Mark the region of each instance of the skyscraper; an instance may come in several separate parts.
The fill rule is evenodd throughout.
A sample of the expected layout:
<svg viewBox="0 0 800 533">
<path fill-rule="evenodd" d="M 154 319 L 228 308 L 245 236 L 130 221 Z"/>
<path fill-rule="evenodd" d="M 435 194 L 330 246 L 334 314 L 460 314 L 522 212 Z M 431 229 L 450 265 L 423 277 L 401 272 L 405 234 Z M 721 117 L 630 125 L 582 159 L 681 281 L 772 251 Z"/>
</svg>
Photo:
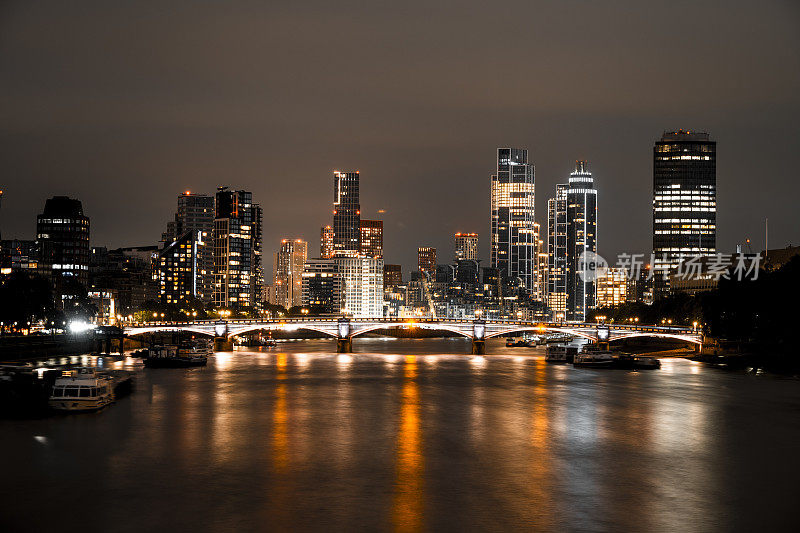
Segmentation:
<svg viewBox="0 0 800 533">
<path fill-rule="evenodd" d="M 455 242 L 455 261 L 466 260 L 478 260 L 478 233 L 459 233 L 461 232 L 455 234 L 454 238 Z"/>
<path fill-rule="evenodd" d="M 63 196 L 55 196 L 46 201 L 43 213 L 37 216 L 37 246 L 39 250 L 39 269 L 48 274 L 55 285 L 65 279 L 73 279 L 87 287 L 90 258 L 90 220 L 83 213 L 81 201 Z"/>
<path fill-rule="evenodd" d="M 583 260 L 586 254 L 594 254 L 597 250 L 597 191 L 594 187 L 592 174 L 588 170 L 587 161 L 576 161 L 575 171 L 570 174 L 566 197 L 567 217 L 566 261 L 567 319 L 581 321 L 585 320 L 587 311 L 595 308 L 596 288 L 591 273 L 587 271 L 587 265 Z"/>
<path fill-rule="evenodd" d="M 216 195 L 216 202 L 214 226 L 214 305 L 240 309 L 250 307 L 256 307 L 260 302 L 261 287 L 263 280 L 261 257 L 262 212 L 260 206 L 252 202 L 252 193 L 245 191 L 232 191 L 225 187 L 220 187 Z"/>
<path fill-rule="evenodd" d="M 360 222 L 360 254 L 366 257 L 383 258 L 383 221 L 377 220 L 362 220 Z"/>
<path fill-rule="evenodd" d="M 566 318 L 566 305 L 567 293 L 566 282 L 567 260 L 567 193 L 568 185 L 559 183 L 556 187 L 556 197 L 548 199 L 548 262 L 547 285 L 547 303 L 553 319 Z"/>
<path fill-rule="evenodd" d="M 186 241 L 186 233 L 192 233 L 191 239 L 198 244 L 196 251 L 198 255 L 193 261 L 196 267 L 193 271 L 196 278 L 190 285 L 194 288 L 191 295 L 205 302 L 212 302 L 214 285 L 213 268 L 213 251 L 211 242 L 214 225 L 214 197 L 207 195 L 197 194 L 186 191 L 177 197 L 177 210 L 173 220 L 167 225 L 167 230 L 162 237 L 165 249 L 170 248 L 173 242 L 179 240 Z M 174 254 L 174 249 L 169 253 Z"/>
<path fill-rule="evenodd" d="M 684 256 L 708 256 L 716 253 L 716 142 L 710 140 L 708 133 L 679 130 L 665 133 L 654 145 L 653 176 L 653 239 L 654 267 L 654 297 L 665 296 L 669 288 L 668 274 L 670 269 L 676 266 Z"/>
<path fill-rule="evenodd" d="M 332 258 L 334 254 L 334 234 L 333 227 L 329 225 L 321 227 L 320 240 L 320 257 L 324 259 Z"/>
<path fill-rule="evenodd" d="M 360 211 L 359 188 L 359 172 L 344 172 L 334 171 L 334 215 L 333 219 L 334 241 L 334 256 L 357 257 L 360 251 Z"/>
<path fill-rule="evenodd" d="M 418 270 L 428 274 L 435 278 L 437 262 L 437 256 L 436 249 L 431 247 L 418 247 Z"/>
<path fill-rule="evenodd" d="M 308 247 L 306 241 L 299 239 L 283 239 L 278 250 L 274 255 L 274 269 L 275 303 L 288 309 L 292 307 L 302 305 L 302 289 L 303 271 L 308 255 L 307 251 Z"/>
<path fill-rule="evenodd" d="M 527 149 L 499 148 L 497 152 L 497 169 L 495 174 L 491 176 L 491 266 L 498 269 L 503 279 L 518 287 L 533 291 L 535 282 L 536 242 L 534 222 L 535 179 L 533 165 L 528 162 L 528 154 Z"/>
</svg>

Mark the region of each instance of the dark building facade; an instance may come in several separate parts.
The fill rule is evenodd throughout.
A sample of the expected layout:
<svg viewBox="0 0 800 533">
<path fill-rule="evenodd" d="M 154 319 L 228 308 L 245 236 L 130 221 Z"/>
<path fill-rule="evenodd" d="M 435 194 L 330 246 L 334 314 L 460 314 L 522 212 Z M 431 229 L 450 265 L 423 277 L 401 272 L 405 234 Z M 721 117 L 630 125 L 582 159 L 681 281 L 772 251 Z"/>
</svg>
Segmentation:
<svg viewBox="0 0 800 533">
<path fill-rule="evenodd" d="M 187 231 L 159 253 L 156 268 L 157 281 L 159 289 L 159 301 L 166 305 L 179 305 L 190 299 L 200 297 L 202 278 L 201 274 L 202 268 L 201 262 L 206 253 L 207 243 L 204 239 L 202 230 Z"/>
<path fill-rule="evenodd" d="M 654 298 L 662 297 L 669 292 L 669 271 L 679 264 L 683 256 L 707 256 L 716 254 L 716 142 L 711 140 L 708 133 L 679 130 L 664 133 L 653 149 L 653 239 L 654 269 Z"/>
<path fill-rule="evenodd" d="M 339 256 L 358 257 L 360 250 L 361 233 L 360 226 L 359 172 L 344 172 L 334 171 L 334 195 L 333 234 L 334 255 Z"/>
<path fill-rule="evenodd" d="M 399 286 L 403 284 L 402 273 L 402 266 L 394 264 L 384 264 L 384 288 Z"/>
<path fill-rule="evenodd" d="M 88 280 L 90 257 L 90 220 L 84 215 L 81 201 L 63 196 L 57 196 L 46 200 L 44 211 L 37 218 L 37 242 L 39 250 L 39 267 L 41 272 L 49 271 L 51 279 L 56 287 L 63 279 L 73 279 L 81 283 L 84 287 L 88 287 Z"/>
<path fill-rule="evenodd" d="M 426 273 L 433 277 L 436 275 L 437 259 L 437 253 L 435 248 L 431 247 L 418 247 L 418 270 L 421 272 Z"/>
<path fill-rule="evenodd" d="M 212 302 L 214 284 L 213 269 L 213 249 L 211 242 L 213 232 L 215 215 L 214 206 L 214 197 L 207 195 L 197 194 L 186 191 L 177 197 L 177 210 L 173 220 L 168 225 L 167 230 L 164 234 L 164 248 L 168 248 L 175 240 L 184 240 L 187 233 L 192 232 L 192 238 L 197 244 L 198 257 L 194 260 L 196 264 L 193 296 L 206 303 Z"/>
<path fill-rule="evenodd" d="M 214 275 L 214 305 L 222 307 L 240 309 L 260 306 L 260 295 L 263 282 L 262 263 L 262 212 L 260 206 L 253 203 L 252 193 L 240 190 L 233 191 L 221 186 L 216 195 L 213 239 Z"/>
</svg>

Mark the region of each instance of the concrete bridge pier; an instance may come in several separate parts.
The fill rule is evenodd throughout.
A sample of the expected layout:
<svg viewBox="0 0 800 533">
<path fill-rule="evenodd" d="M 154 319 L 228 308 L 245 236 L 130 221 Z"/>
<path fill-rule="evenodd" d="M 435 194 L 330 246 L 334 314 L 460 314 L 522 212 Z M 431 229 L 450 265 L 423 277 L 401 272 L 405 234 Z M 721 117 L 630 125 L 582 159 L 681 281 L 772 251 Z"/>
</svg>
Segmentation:
<svg viewBox="0 0 800 533">
<path fill-rule="evenodd" d="M 485 321 L 476 319 L 473 323 L 472 340 L 472 355 L 481 355 L 485 354 L 486 325 Z"/>
<path fill-rule="evenodd" d="M 337 353 L 352 353 L 352 326 L 349 318 L 341 318 L 338 320 L 337 335 Z"/>
<path fill-rule="evenodd" d="M 346 337 L 344 338 L 337 338 L 337 353 L 352 353 L 352 337 Z"/>
<path fill-rule="evenodd" d="M 485 355 L 485 340 L 481 339 L 477 339 L 473 338 L 472 341 L 472 352 L 470 352 L 474 355 Z"/>
<path fill-rule="evenodd" d="M 233 351 L 233 341 L 225 337 L 214 337 L 214 351 Z"/>
</svg>

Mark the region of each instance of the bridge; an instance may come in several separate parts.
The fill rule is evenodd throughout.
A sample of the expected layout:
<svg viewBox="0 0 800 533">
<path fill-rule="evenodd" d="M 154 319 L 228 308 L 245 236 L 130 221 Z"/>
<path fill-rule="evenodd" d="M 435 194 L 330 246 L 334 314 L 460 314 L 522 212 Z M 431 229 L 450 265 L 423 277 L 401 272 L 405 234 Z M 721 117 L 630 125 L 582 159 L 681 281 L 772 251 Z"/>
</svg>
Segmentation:
<svg viewBox="0 0 800 533">
<path fill-rule="evenodd" d="M 387 318 L 310 317 L 306 318 L 205 320 L 182 322 L 162 322 L 126 326 L 123 331 L 127 337 L 150 333 L 181 332 L 205 335 L 229 342 L 234 337 L 257 331 L 286 331 L 305 330 L 318 332 L 336 339 L 338 352 L 347 353 L 352 351 L 352 338 L 374 331 L 385 329 L 411 329 L 416 328 L 454 333 L 472 339 L 472 352 L 476 354 L 485 353 L 485 339 L 511 334 L 530 332 L 541 334 L 553 332 L 565 333 L 585 338 L 593 342 L 606 343 L 628 338 L 639 337 L 669 338 L 695 344 L 699 347 L 702 343 L 702 335 L 688 327 L 667 327 L 636 325 L 557 322 L 539 322 L 504 320 L 482 320 Z"/>
</svg>

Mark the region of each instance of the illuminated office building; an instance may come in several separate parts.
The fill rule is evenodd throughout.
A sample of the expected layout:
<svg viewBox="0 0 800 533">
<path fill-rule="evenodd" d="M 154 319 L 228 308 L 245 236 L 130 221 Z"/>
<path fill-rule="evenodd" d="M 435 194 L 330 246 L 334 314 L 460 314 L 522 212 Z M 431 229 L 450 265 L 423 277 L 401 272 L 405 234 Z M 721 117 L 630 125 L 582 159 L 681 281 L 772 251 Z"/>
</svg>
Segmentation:
<svg viewBox="0 0 800 533">
<path fill-rule="evenodd" d="M 531 291 L 535 290 L 536 278 L 536 263 L 535 206 L 535 187 L 534 166 L 528 162 L 528 153 L 527 149 L 499 148 L 497 152 L 497 171 L 491 177 L 491 266 L 498 269 L 503 279 L 516 286 Z"/>
<path fill-rule="evenodd" d="M 627 270 L 623 268 L 602 267 L 597 270 L 596 287 L 596 307 L 605 307 L 621 305 L 627 301 Z"/>
<path fill-rule="evenodd" d="M 455 261 L 466 260 L 471 260 L 473 261 L 478 259 L 478 233 L 456 233 L 454 237 L 455 243 Z"/>
<path fill-rule="evenodd" d="M 334 171 L 334 206 L 333 226 L 334 256 L 357 257 L 360 251 L 360 211 L 359 188 L 359 172 L 344 172 Z"/>
<path fill-rule="evenodd" d="M 279 250 L 274 255 L 274 266 L 273 271 L 274 275 L 275 299 L 272 303 L 288 308 L 302 305 L 302 286 L 304 267 L 308 257 L 308 247 L 306 241 L 299 239 L 282 239 Z"/>
<path fill-rule="evenodd" d="M 547 303 L 553 319 L 566 318 L 566 307 L 567 291 L 566 287 L 567 251 L 567 193 L 568 185 L 559 183 L 556 187 L 556 197 L 548 199 L 548 240 Z"/>
<path fill-rule="evenodd" d="M 263 280 L 261 257 L 262 214 L 260 206 L 252 202 L 252 193 L 245 191 L 233 191 L 221 186 L 216 194 L 213 244 L 214 242 L 214 304 L 219 307 L 239 309 L 259 306 Z"/>
<path fill-rule="evenodd" d="M 586 161 L 576 161 L 575 171 L 570 174 L 568 187 L 566 191 L 567 222 L 566 257 L 567 320 L 585 321 L 587 312 L 595 307 L 596 289 L 594 281 L 588 269 L 589 265 L 583 262 L 584 254 L 592 254 L 597 252 L 597 191 L 594 187 L 593 178 Z"/>
<path fill-rule="evenodd" d="M 678 130 L 677 132 L 664 132 L 660 140 L 655 143 L 653 154 L 653 242 L 654 264 L 654 297 L 665 296 L 669 289 L 669 271 L 680 263 L 684 256 L 708 256 L 716 254 L 716 142 L 710 140 L 708 133 Z"/>
<path fill-rule="evenodd" d="M 329 225 L 321 227 L 320 238 L 320 257 L 324 259 L 332 258 L 334 254 L 334 234 L 333 227 Z"/>
<path fill-rule="evenodd" d="M 383 221 L 377 220 L 362 220 L 360 222 L 360 255 L 366 257 L 383 258 Z"/>
<path fill-rule="evenodd" d="M 90 258 L 90 220 L 83 213 L 81 201 L 63 196 L 56 196 L 46 201 L 44 211 L 37 218 L 37 245 L 39 252 L 39 269 L 58 287 L 61 281 L 68 279 L 75 280 L 88 287 L 88 278 Z"/>
</svg>

